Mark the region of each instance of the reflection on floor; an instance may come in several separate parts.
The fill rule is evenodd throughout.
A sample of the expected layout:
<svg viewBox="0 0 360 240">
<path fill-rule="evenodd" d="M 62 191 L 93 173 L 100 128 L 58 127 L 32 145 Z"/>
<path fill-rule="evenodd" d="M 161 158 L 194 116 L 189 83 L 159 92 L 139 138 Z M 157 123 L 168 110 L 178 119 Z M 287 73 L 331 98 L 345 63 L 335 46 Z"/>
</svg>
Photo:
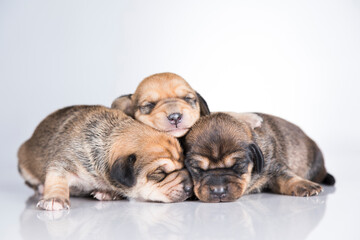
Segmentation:
<svg viewBox="0 0 360 240">
<path fill-rule="evenodd" d="M 36 197 L 29 198 L 20 217 L 20 233 L 23 239 L 49 239 L 53 238 L 68 239 L 121 239 L 125 238 L 136 239 L 263 239 L 305 239 L 313 229 L 317 226 L 324 216 L 328 195 L 335 191 L 335 187 L 325 187 L 325 191 L 318 196 L 306 198 L 285 196 L 267 193 L 248 195 L 233 203 L 203 203 L 196 201 L 168 204 L 125 201 L 102 202 L 90 199 L 78 198 L 71 198 L 72 210 L 54 212 L 38 210 L 35 206 L 37 201 Z"/>
</svg>

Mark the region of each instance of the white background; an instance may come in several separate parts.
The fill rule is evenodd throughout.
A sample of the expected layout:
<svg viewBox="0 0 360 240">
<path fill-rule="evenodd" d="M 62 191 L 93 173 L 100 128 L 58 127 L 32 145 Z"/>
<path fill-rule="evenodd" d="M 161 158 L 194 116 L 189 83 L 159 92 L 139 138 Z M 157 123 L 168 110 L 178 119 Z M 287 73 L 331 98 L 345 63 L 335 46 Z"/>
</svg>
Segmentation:
<svg viewBox="0 0 360 240">
<path fill-rule="evenodd" d="M 356 169 L 360 167 L 357 157 L 360 152 L 360 111 L 360 1 L 350 0 L 276 1 L 208 1 L 171 1 L 167 0 L 145 1 L 124 1 L 108 0 L 96 1 L 0 0 L 0 89 L 1 111 L 0 126 L 1 182 L 22 182 L 16 171 L 16 152 L 21 143 L 30 137 L 37 124 L 50 113 L 61 107 L 78 104 L 100 104 L 109 106 L 113 99 L 123 94 L 132 93 L 141 80 L 151 74 L 170 71 L 181 75 L 206 99 L 211 111 L 256 111 L 280 116 L 298 125 L 319 144 L 324 153 L 328 170 L 339 179 L 348 174 L 349 169 Z M 347 177 L 353 179 L 357 178 L 355 174 Z"/>
</svg>

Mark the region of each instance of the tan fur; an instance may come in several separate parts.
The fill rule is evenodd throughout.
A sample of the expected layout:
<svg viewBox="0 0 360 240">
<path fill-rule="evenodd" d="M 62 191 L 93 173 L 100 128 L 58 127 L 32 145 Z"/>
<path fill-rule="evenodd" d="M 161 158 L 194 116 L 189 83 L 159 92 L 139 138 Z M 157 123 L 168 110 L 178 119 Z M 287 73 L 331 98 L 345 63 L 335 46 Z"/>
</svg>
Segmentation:
<svg viewBox="0 0 360 240">
<path fill-rule="evenodd" d="M 74 106 L 59 110 L 49 116 L 39 124 L 32 137 L 21 146 L 18 153 L 19 161 L 19 171 L 29 185 L 36 190 L 44 188 L 43 199 L 38 203 L 38 207 L 48 210 L 57 210 L 69 208 L 69 195 L 81 196 L 93 194 L 98 200 L 111 200 L 126 197 L 149 201 L 175 202 L 185 200 L 191 192 L 191 181 L 188 173 L 184 168 L 182 151 L 177 140 L 169 135 L 155 130 L 132 119 L 119 110 L 106 108 L 101 106 Z M 163 178 L 156 181 L 149 179 L 158 168 L 165 168 Z"/>
<path fill-rule="evenodd" d="M 134 94 L 124 95 L 114 100 L 112 104 L 112 108 L 119 109 L 138 120 L 158 130 L 166 132 L 176 137 L 180 137 L 184 136 L 198 119 L 202 116 L 210 114 L 206 101 L 179 75 L 172 73 L 158 73 L 145 78 L 138 86 Z M 250 113 L 238 113 L 228 112 L 238 120 L 248 122 L 254 128 L 261 126 L 262 119 L 258 115 Z M 180 113 L 182 117 L 181 123 L 175 125 L 167 118 L 173 113 Z M 141 109 L 151 103 L 155 105 L 148 111 L 142 111 Z"/>
<path fill-rule="evenodd" d="M 183 78 L 173 73 L 158 73 L 150 76 L 144 79 L 138 86 L 134 94 L 120 97 L 115 100 L 112 105 L 112 108 L 123 110 L 129 115 L 151 127 L 168 133 L 176 137 L 180 137 L 184 135 L 200 116 L 201 110 L 200 100 L 197 95 L 197 94 Z M 171 123 L 168 118 L 172 113 L 178 113 L 182 115 L 180 124 L 175 125 Z M 155 106 L 147 112 L 142 111 L 142 108 L 151 102 Z M 191 101 L 186 101 L 188 97 Z"/>
</svg>

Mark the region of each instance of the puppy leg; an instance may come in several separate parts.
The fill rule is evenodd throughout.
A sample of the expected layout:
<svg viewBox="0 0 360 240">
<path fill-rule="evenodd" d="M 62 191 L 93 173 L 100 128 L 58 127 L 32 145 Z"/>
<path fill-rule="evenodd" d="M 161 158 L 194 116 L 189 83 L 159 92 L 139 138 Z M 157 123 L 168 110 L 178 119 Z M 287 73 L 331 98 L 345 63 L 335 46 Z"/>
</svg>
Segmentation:
<svg viewBox="0 0 360 240">
<path fill-rule="evenodd" d="M 44 192 L 43 199 L 37 203 L 37 207 L 46 210 L 54 211 L 55 210 L 69 209 L 70 205 L 69 198 L 69 188 L 67 179 L 65 175 L 60 175 L 56 172 L 48 172 L 46 176 L 44 187 Z"/>
<path fill-rule="evenodd" d="M 299 196 L 305 197 L 317 195 L 321 192 L 322 192 L 322 187 L 318 184 L 300 177 L 296 175 L 290 171 L 285 171 L 287 172 L 282 172 L 282 174 L 276 177 L 275 178 L 272 184 L 270 184 L 270 188 L 273 192 L 282 194 L 286 195 Z"/>
</svg>

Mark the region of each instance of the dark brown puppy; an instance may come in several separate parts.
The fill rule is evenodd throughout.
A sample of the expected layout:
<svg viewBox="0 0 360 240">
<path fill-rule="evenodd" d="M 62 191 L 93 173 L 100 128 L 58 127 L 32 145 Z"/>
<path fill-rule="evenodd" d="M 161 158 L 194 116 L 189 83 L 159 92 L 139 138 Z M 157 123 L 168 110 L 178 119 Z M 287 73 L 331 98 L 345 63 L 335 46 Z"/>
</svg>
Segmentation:
<svg viewBox="0 0 360 240">
<path fill-rule="evenodd" d="M 248 193 L 259 192 L 266 188 L 276 193 L 298 196 L 309 196 L 316 195 L 323 190 L 319 183 L 335 184 L 335 180 L 325 169 L 322 153 L 315 143 L 298 127 L 280 118 L 263 114 L 257 114 L 264 119 L 261 126 L 254 129 L 245 121 L 238 120 L 227 114 L 219 113 L 200 118 L 187 135 L 185 139 L 185 149 L 186 153 L 185 164 L 193 178 L 195 195 L 202 201 L 209 202 L 233 201 Z"/>
<path fill-rule="evenodd" d="M 185 200 L 191 193 L 192 185 L 189 174 L 184 167 L 182 151 L 177 140 L 166 133 L 162 133 L 136 121 L 119 110 L 106 108 L 101 106 L 74 106 L 59 110 L 49 116 L 39 124 L 31 138 L 21 146 L 18 153 L 19 161 L 19 170 L 28 185 L 43 194 L 43 199 L 38 203 L 38 207 L 48 210 L 60 210 L 69 207 L 69 195 L 79 196 L 92 194 L 96 198 L 100 200 L 110 200 L 125 197 L 143 200 L 166 202 L 176 202 Z"/>
<path fill-rule="evenodd" d="M 198 120 L 200 116 L 204 116 L 210 113 L 206 101 L 181 77 L 173 73 L 158 73 L 150 76 L 144 79 L 138 86 L 134 94 L 125 95 L 115 99 L 112 104 L 112 108 L 120 109 L 130 116 L 158 130 L 166 132 L 176 137 L 180 137 L 186 134 L 193 124 Z"/>
</svg>

